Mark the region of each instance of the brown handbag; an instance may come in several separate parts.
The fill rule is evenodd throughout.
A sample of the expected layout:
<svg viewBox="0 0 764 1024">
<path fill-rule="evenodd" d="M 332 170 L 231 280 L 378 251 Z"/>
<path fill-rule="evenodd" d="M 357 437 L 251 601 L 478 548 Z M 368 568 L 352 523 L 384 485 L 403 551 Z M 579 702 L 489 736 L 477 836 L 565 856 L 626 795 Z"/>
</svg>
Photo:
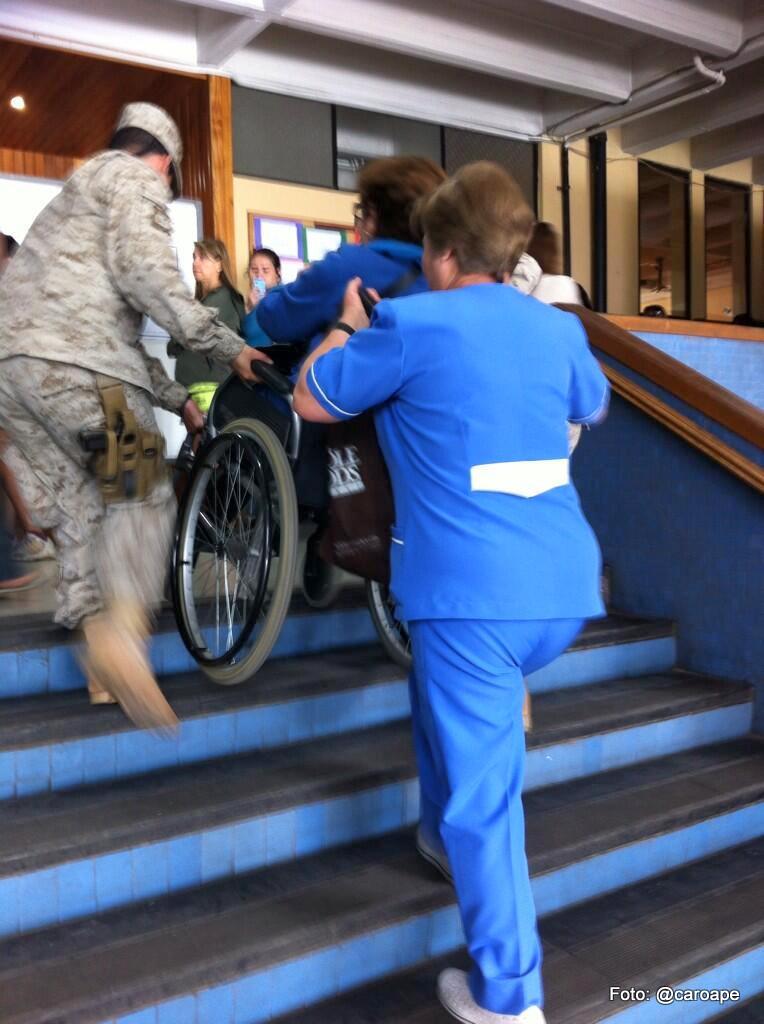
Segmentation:
<svg viewBox="0 0 764 1024">
<path fill-rule="evenodd" d="M 330 425 L 327 432 L 327 448 L 330 504 L 328 526 L 322 537 L 320 551 L 323 559 L 353 574 L 388 585 L 390 576 L 389 551 L 391 540 L 390 529 L 394 519 L 393 495 L 388 471 L 377 439 L 373 413 L 367 412 L 353 419 Z"/>
<path fill-rule="evenodd" d="M 391 527 L 395 518 L 392 488 L 388 471 L 376 434 L 373 412 L 368 411 L 350 420 L 329 425 L 326 436 L 329 482 L 329 521 L 321 540 L 320 554 L 323 559 L 353 574 L 388 585 L 390 581 L 389 551 L 391 540 Z M 411 267 L 382 294 L 383 299 L 403 295 L 421 275 L 419 267 Z"/>
</svg>

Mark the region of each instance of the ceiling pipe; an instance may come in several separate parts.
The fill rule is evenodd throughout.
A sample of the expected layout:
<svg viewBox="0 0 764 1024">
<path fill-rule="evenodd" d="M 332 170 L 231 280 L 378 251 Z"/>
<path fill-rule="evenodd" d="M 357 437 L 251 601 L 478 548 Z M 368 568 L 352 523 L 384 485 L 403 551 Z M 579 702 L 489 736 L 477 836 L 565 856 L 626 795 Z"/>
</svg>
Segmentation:
<svg viewBox="0 0 764 1024">
<path fill-rule="evenodd" d="M 627 124 L 643 117 L 654 114 L 708 94 L 722 87 L 726 82 L 726 77 L 723 70 L 715 71 L 704 65 L 702 59 L 696 55 L 694 59 L 697 70 L 707 78 L 711 79 L 710 83 L 690 92 L 679 95 L 662 102 L 593 126 L 589 128 L 563 136 L 561 140 L 566 147 L 575 141 L 587 138 L 594 134 Z"/>
<path fill-rule="evenodd" d="M 673 72 L 638 88 L 628 98 L 616 106 L 622 107 L 635 102 L 638 96 L 651 91 L 675 78 L 677 86 L 685 79 L 688 73 L 698 73 L 711 82 L 698 88 L 653 105 L 649 105 L 649 97 L 645 97 L 645 105 L 637 111 L 606 119 L 605 115 L 613 112 L 614 104 L 591 109 L 583 114 L 572 115 L 550 126 L 547 130 L 548 139 L 568 145 L 572 142 L 649 115 L 709 93 L 723 86 L 726 81 L 725 71 L 713 69 L 707 66 L 699 55 L 695 55 L 692 67 Z M 560 130 L 567 124 L 580 120 L 588 115 L 603 115 L 585 127 L 568 133 Z"/>
</svg>

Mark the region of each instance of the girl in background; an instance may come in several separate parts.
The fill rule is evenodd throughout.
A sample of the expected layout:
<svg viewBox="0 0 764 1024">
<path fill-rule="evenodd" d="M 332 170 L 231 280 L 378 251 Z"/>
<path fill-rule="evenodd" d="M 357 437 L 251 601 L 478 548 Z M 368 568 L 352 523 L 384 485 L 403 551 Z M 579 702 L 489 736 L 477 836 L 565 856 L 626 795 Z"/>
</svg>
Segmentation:
<svg viewBox="0 0 764 1024">
<path fill-rule="evenodd" d="M 253 250 L 248 267 L 248 279 L 250 287 L 246 301 L 246 309 L 247 313 L 255 309 L 266 293 L 281 284 L 281 259 L 273 249 L 260 247 Z"/>
</svg>

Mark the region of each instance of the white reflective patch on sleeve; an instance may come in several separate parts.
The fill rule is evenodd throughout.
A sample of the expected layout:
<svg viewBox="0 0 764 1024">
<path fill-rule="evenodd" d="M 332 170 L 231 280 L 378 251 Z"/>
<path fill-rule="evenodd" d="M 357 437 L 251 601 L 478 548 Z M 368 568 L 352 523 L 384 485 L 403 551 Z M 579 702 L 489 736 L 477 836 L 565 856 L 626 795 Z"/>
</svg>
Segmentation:
<svg viewBox="0 0 764 1024">
<path fill-rule="evenodd" d="M 478 465 L 471 468 L 471 490 L 512 494 L 523 497 L 533 497 L 569 483 L 569 459 L 548 460 L 520 461 Z"/>
</svg>

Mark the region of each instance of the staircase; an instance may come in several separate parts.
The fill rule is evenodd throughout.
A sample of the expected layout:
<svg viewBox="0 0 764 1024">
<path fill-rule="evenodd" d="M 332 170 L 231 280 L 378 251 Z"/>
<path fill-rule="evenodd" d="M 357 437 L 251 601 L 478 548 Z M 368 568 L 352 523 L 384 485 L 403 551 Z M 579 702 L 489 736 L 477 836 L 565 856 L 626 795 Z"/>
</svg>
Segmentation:
<svg viewBox="0 0 764 1024">
<path fill-rule="evenodd" d="M 466 962 L 453 892 L 413 851 L 418 792 L 409 734 L 406 682 L 374 645 L 370 620 L 361 600 L 348 592 L 334 609 L 320 614 L 295 604 L 274 657 L 250 686 L 218 689 L 196 674 L 168 620 L 161 620 L 151 655 L 183 724 L 175 740 L 160 740 L 135 731 L 116 708 L 89 708 L 71 647 L 62 633 L 37 620 L 0 625 L 0 1023 L 5 1024 L 251 1024 L 278 1019 L 283 1024 L 448 1024 L 435 999 L 434 980 L 442 965 Z M 592 625 L 563 657 L 533 678 L 535 730 L 529 739 L 526 803 L 528 846 L 545 956 L 549 1024 L 683 1024 L 716 1019 L 732 1024 L 764 1023 L 764 741 L 750 736 L 751 694 L 742 686 L 677 670 L 673 624 L 614 617 Z M 701 998 L 658 1006 L 653 997 L 660 986 L 688 989 L 737 989 L 741 999 L 724 1005 Z"/>
</svg>

